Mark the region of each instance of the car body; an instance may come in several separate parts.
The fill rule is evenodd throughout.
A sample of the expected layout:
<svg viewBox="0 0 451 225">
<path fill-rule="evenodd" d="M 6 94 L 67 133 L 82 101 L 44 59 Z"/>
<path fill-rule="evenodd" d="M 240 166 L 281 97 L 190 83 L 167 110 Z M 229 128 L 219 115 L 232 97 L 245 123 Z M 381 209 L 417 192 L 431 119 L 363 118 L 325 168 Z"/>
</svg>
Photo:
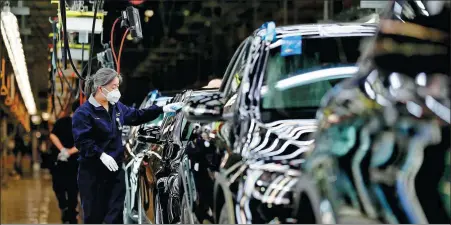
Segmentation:
<svg viewBox="0 0 451 225">
<path fill-rule="evenodd" d="M 163 106 L 173 98 L 169 96 L 162 96 L 161 92 L 157 90 L 153 90 L 148 93 L 148 94 L 142 102 L 138 109 L 141 109 L 146 108 L 152 106 L 152 105 Z M 138 126 L 123 126 L 122 131 L 122 137 L 123 145 L 125 145 L 128 141 L 129 140 L 133 141 L 135 139 Z M 160 125 L 163 118 L 163 115 L 161 115 L 156 119 L 147 123 L 147 126 Z"/>
<path fill-rule="evenodd" d="M 318 113 L 318 130 L 315 136 L 316 144 L 303 166 L 303 182 L 298 184 L 304 190 L 310 190 L 312 198 L 310 205 L 320 215 L 322 223 L 408 223 L 412 224 L 449 223 L 451 215 L 450 204 L 450 177 L 449 173 L 450 153 L 450 100 L 449 93 L 450 59 L 449 1 L 447 9 L 443 10 L 444 2 L 424 1 L 395 1 L 390 4 L 385 17 L 381 21 L 381 30 L 368 48 L 357 73 L 354 77 L 338 85 L 325 96 L 322 106 Z M 437 35 L 423 37 L 429 30 L 436 30 Z M 416 47 L 419 42 L 423 47 Z"/>
<path fill-rule="evenodd" d="M 210 206 L 216 223 L 296 223 L 301 222 L 314 223 L 314 220 L 296 218 L 294 197 L 295 185 L 302 174 L 301 169 L 305 153 L 312 149 L 313 140 L 310 134 L 316 130 L 315 115 L 322 97 L 338 81 L 351 76 L 355 73 L 357 60 L 360 55 L 359 44 L 363 38 L 372 37 L 376 31 L 376 25 L 368 23 L 323 24 L 276 27 L 273 23 L 267 23 L 246 40 L 238 50 L 238 57 L 233 59 L 226 73 L 220 95 L 222 105 L 217 105 L 217 99 L 213 98 L 211 104 L 206 98 L 190 102 L 184 109 L 188 119 L 197 120 L 212 121 L 213 133 L 211 140 L 224 156 L 218 165 L 212 166 L 218 168 L 212 178 L 214 198 Z M 197 108 L 218 108 L 216 115 L 209 115 Z"/>
<path fill-rule="evenodd" d="M 180 165 L 184 155 L 188 142 L 191 140 L 193 132 L 201 126 L 197 122 L 188 122 L 182 113 L 177 113 L 177 115 L 163 122 L 161 129 L 160 145 L 163 149 L 162 152 L 161 169 L 154 175 L 157 179 L 157 198 L 155 201 L 155 207 L 159 207 L 161 210 L 156 208 L 155 212 L 161 212 L 156 218 L 156 223 L 176 223 L 180 222 L 181 212 L 183 209 L 182 202 L 182 198 L 184 191 L 180 174 Z M 176 102 L 186 102 L 194 98 L 209 94 L 216 91 L 216 89 L 209 89 L 207 90 L 197 90 L 193 91 L 189 90 L 184 92 Z"/>
<path fill-rule="evenodd" d="M 179 113 L 171 117 L 165 117 L 151 121 L 136 128 L 135 136 L 126 146 L 129 157 L 129 161 L 126 162 L 125 168 L 127 176 L 127 194 L 126 205 L 129 209 L 129 217 L 134 216 L 134 221 L 138 223 L 177 223 L 180 219 L 180 203 L 181 199 L 177 197 L 182 195 L 183 188 L 180 188 L 179 167 L 178 167 L 187 142 L 192 133 L 194 124 L 185 120 L 183 114 Z M 201 90 L 197 91 L 187 90 L 175 95 L 170 99 L 166 97 L 161 97 L 154 100 L 154 104 L 163 104 L 175 102 L 185 102 L 193 97 L 208 93 L 215 90 Z M 148 107 L 150 104 L 143 104 L 142 107 Z"/>
<path fill-rule="evenodd" d="M 146 128 L 159 127 L 163 120 L 163 114 L 158 118 L 140 126 L 126 127 L 123 128 L 123 139 L 126 157 L 125 160 L 124 170 L 126 171 L 126 199 L 124 205 L 124 221 L 127 223 L 146 223 L 154 220 L 153 202 L 151 202 L 153 195 L 150 191 L 151 180 L 144 179 L 143 173 L 150 173 L 150 170 L 145 168 L 146 161 L 143 161 L 144 151 L 150 147 L 149 141 L 141 141 L 137 139 L 141 134 L 137 131 L 143 130 Z M 161 93 L 157 89 L 148 93 L 138 109 L 148 108 L 153 105 L 163 106 L 171 101 L 172 97 L 166 96 L 161 96 Z M 146 158 L 146 160 L 153 159 L 153 155 Z M 132 177 L 137 177 L 131 182 Z M 156 136 L 153 140 L 157 140 Z M 137 179 L 137 178 L 139 178 L 139 184 Z"/>
</svg>

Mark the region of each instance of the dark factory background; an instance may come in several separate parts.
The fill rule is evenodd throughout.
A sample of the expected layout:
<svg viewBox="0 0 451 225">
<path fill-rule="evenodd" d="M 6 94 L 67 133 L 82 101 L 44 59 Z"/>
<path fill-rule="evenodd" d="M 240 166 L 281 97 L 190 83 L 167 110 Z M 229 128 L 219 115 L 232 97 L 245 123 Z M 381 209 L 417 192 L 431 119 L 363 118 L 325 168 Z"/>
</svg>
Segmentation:
<svg viewBox="0 0 451 225">
<path fill-rule="evenodd" d="M 103 30 L 103 36 L 97 35 L 94 47 L 94 52 L 99 51 L 104 47 L 98 43 L 108 43 L 110 38 L 109 34 L 114 20 L 120 15 L 121 10 L 128 6 L 135 6 L 140 12 L 143 34 L 143 39 L 136 43 L 130 40 L 126 40 L 124 45 L 121 65 L 124 82 L 121 88 L 123 95 L 122 101 L 126 104 L 140 103 L 148 91 L 156 87 L 162 91 L 173 91 L 204 86 L 212 79 L 222 77 L 226 66 L 238 44 L 250 33 L 267 21 L 274 21 L 277 25 L 307 23 L 314 23 L 338 18 L 342 21 L 351 20 L 368 11 L 367 9 L 359 9 L 360 0 L 305 0 L 301 1 L 293 0 L 213 0 L 197 1 L 176 0 L 162 1 L 154 0 L 140 1 L 118 0 L 105 0 L 104 10 L 108 12 L 104 19 Z M 51 39 L 47 37 L 51 30 L 48 19 L 55 16 L 57 12 L 57 6 L 48 0 L 26 1 L 26 5 L 30 8 L 30 15 L 26 20 L 32 34 L 24 38 L 24 49 L 30 73 L 30 82 L 37 101 L 37 107 L 42 110 L 46 109 L 48 103 L 47 99 L 49 84 L 40 74 L 47 74 L 47 68 L 41 66 L 43 62 L 48 63 L 48 45 Z M 114 33 L 114 39 L 117 46 L 120 41 L 125 29 L 118 26 Z M 11 5 L 15 5 L 16 1 L 10 1 Z"/>
</svg>

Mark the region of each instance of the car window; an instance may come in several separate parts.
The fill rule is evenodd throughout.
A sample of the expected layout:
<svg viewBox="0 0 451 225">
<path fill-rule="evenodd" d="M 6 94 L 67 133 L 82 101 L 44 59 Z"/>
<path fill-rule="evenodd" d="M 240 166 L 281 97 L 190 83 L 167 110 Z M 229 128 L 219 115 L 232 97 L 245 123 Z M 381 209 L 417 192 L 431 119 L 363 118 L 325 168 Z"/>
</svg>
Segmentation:
<svg viewBox="0 0 451 225">
<path fill-rule="evenodd" d="M 223 81 L 220 88 L 219 89 L 220 92 L 222 92 L 226 89 L 227 85 L 229 82 L 231 77 L 230 74 L 231 74 L 230 72 L 235 64 L 236 61 L 243 49 L 247 41 L 247 39 L 243 41 L 234 53 L 227 67 L 223 77 Z"/>
<path fill-rule="evenodd" d="M 193 123 L 192 123 L 188 121 L 184 118 L 183 119 L 181 127 L 181 141 L 188 141 L 192 133 L 193 129 Z"/>
<path fill-rule="evenodd" d="M 284 46 L 276 47 L 270 50 L 270 55 L 266 67 L 264 83 L 268 88 L 268 94 L 262 95 L 263 101 L 263 108 L 287 108 L 318 107 L 322 96 L 337 82 L 343 77 L 335 77 L 331 78 L 325 75 L 331 74 L 341 75 L 348 77 L 356 72 L 355 64 L 360 55 L 359 48 L 359 44 L 362 37 L 332 37 L 330 38 L 306 39 L 302 40 L 301 45 L 302 50 L 297 54 L 292 54 L 286 57 L 282 51 Z M 302 82 L 317 79 L 318 81 L 307 85 L 302 85 Z M 328 79 L 318 79 L 324 76 Z"/>
<path fill-rule="evenodd" d="M 147 95 L 139 107 L 139 109 L 145 108 L 145 106 L 148 100 L 148 99 Z"/>
<path fill-rule="evenodd" d="M 307 39 L 299 40 L 300 48 L 297 53 L 286 54 L 283 50 L 285 49 L 283 45 L 273 47 L 269 52 L 263 84 L 261 91 L 262 102 L 261 106 L 263 117 L 269 118 L 264 122 L 267 122 L 287 117 L 307 119 L 314 118 L 315 113 L 320 104 L 322 98 L 332 87 L 343 79 L 351 77 L 357 70 L 356 63 L 360 54 L 360 41 L 365 37 L 357 37 L 335 37 Z"/>
<path fill-rule="evenodd" d="M 236 93 L 239 87 L 244 70 L 246 61 L 248 56 L 248 53 L 250 48 L 251 38 L 249 38 L 245 40 L 244 44 L 241 49 L 241 50 L 229 72 L 228 77 L 229 75 L 225 89 L 223 91 L 226 97 L 227 98 Z"/>
</svg>

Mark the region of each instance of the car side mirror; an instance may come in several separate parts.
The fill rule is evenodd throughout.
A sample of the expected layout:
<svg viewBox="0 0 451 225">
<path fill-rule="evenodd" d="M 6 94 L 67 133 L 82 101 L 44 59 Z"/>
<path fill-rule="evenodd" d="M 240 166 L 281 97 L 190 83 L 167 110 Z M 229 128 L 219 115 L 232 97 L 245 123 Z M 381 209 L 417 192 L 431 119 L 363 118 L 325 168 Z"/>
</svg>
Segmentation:
<svg viewBox="0 0 451 225">
<path fill-rule="evenodd" d="M 159 127 L 157 126 L 153 126 L 149 127 L 143 127 L 138 130 L 138 134 L 137 137 L 138 141 L 146 143 L 155 143 L 153 144 L 159 143 L 161 135 L 161 132 Z"/>
<path fill-rule="evenodd" d="M 224 95 L 220 92 L 210 93 L 194 97 L 188 101 L 182 109 L 186 119 L 190 121 L 202 122 L 221 121 L 223 120 L 223 110 L 225 103 L 224 99 Z"/>
</svg>

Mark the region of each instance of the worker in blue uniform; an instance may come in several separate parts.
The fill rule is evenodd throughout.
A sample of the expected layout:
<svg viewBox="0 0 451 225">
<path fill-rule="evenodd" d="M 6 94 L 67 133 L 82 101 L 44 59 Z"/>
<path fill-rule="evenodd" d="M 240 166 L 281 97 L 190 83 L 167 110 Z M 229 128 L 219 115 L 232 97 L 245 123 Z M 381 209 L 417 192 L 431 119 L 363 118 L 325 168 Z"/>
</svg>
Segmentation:
<svg viewBox="0 0 451 225">
<path fill-rule="evenodd" d="M 125 196 L 125 177 L 122 165 L 124 155 L 121 137 L 121 130 L 123 125 L 129 125 L 136 126 L 155 119 L 162 113 L 173 114 L 182 107 L 182 103 L 173 103 L 162 107 L 154 106 L 140 110 L 126 106 L 119 101 L 120 97 L 119 86 L 121 77 L 114 69 L 102 68 L 87 79 L 85 86 L 85 93 L 89 96 L 88 100 L 77 109 L 73 116 L 72 126 L 75 144 L 79 152 L 79 162 L 78 183 L 83 213 L 83 222 L 89 224 L 96 223 L 119 224 L 123 223 L 123 211 Z"/>
</svg>

